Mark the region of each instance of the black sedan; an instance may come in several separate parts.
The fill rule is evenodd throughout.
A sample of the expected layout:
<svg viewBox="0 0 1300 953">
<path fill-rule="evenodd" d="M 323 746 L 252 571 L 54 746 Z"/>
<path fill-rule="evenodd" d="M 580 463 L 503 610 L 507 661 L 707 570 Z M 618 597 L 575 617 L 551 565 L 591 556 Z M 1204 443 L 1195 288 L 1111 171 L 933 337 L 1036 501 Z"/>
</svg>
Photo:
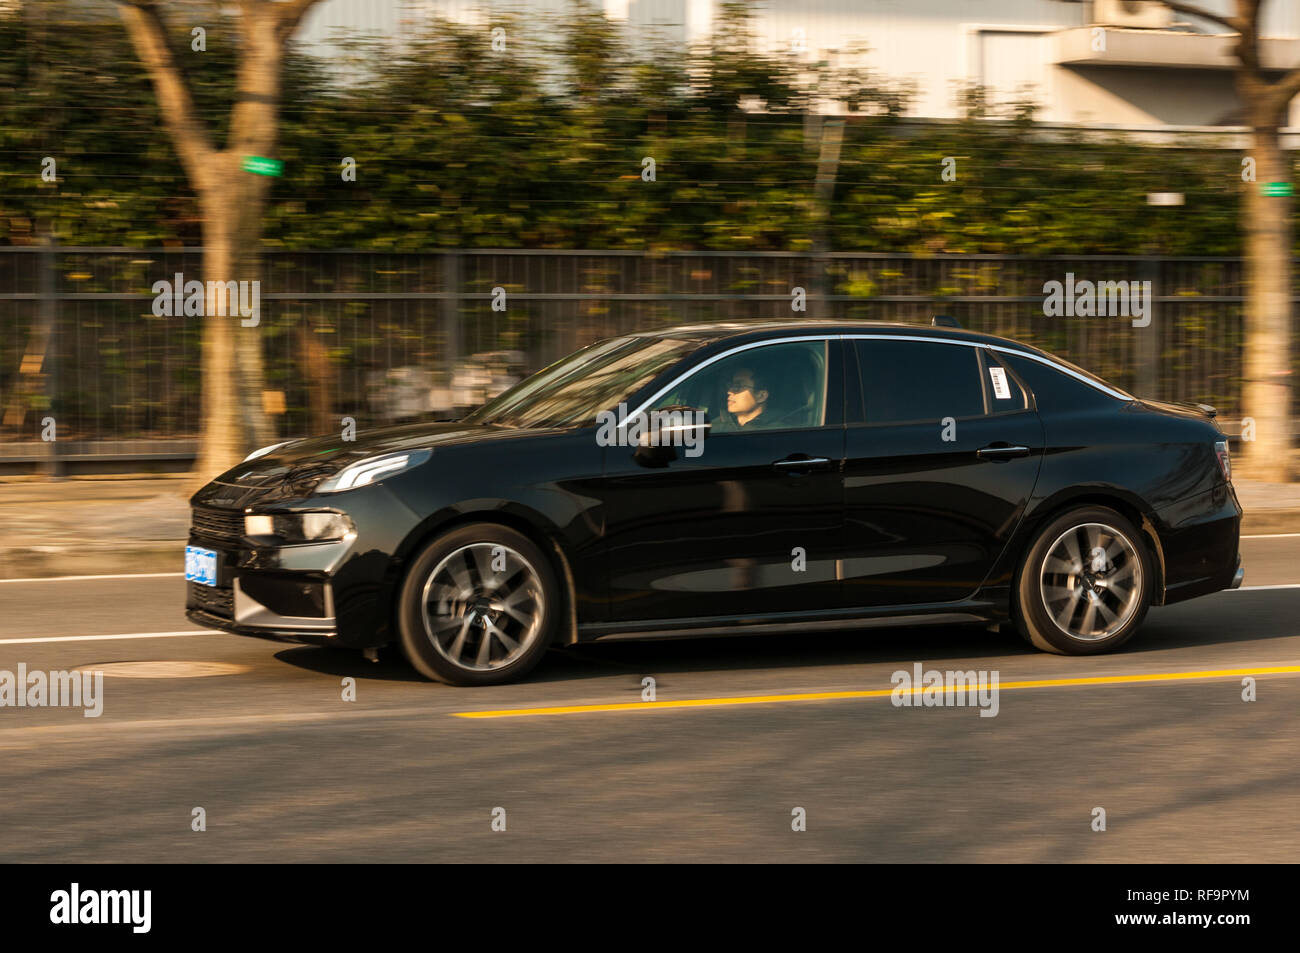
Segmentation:
<svg viewBox="0 0 1300 953">
<path fill-rule="evenodd" d="M 552 646 L 586 641 L 744 632 L 789 633 L 922 622 L 1010 622 L 1039 650 L 1089 655 L 1115 649 L 1134 635 L 1149 608 L 1240 585 L 1240 507 L 1230 480 L 1229 449 L 1209 407 L 1140 400 L 1088 372 L 1027 345 L 959 329 L 870 323 L 788 323 L 683 327 L 598 341 L 532 376 L 460 421 L 380 428 L 347 441 L 335 436 L 299 439 L 258 451 L 195 494 L 186 568 L 190 620 L 229 632 L 372 650 L 396 642 L 419 673 L 448 683 L 475 686 L 518 679 Z"/>
</svg>

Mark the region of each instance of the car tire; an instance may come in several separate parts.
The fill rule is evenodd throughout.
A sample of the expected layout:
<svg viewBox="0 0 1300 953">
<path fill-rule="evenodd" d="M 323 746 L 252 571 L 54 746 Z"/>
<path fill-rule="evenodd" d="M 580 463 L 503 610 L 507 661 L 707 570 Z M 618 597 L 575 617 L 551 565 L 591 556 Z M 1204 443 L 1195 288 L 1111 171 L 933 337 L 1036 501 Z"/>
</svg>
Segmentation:
<svg viewBox="0 0 1300 953">
<path fill-rule="evenodd" d="M 1144 536 L 1125 516 L 1105 506 L 1085 506 L 1065 512 L 1042 529 L 1021 564 L 1014 593 L 1015 622 L 1024 638 L 1037 649 L 1057 654 L 1088 655 L 1110 652 L 1128 641 L 1142 624 L 1148 608 L 1155 579 L 1152 561 Z"/>
<path fill-rule="evenodd" d="M 399 593 L 398 622 L 400 648 L 412 667 L 430 679 L 461 686 L 492 685 L 518 680 L 535 666 L 546 652 L 560 619 L 560 592 L 552 565 L 544 552 L 526 536 L 508 527 L 489 523 L 476 523 L 454 529 L 428 543 L 413 561 Z"/>
</svg>

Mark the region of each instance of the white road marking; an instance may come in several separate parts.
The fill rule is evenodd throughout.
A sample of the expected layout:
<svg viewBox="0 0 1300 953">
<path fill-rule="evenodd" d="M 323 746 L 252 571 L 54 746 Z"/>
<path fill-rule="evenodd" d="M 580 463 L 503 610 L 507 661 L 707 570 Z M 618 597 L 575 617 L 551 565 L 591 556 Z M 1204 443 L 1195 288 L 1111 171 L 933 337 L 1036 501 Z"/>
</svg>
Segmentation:
<svg viewBox="0 0 1300 953">
<path fill-rule="evenodd" d="M 1295 538 L 1300 537 L 1300 533 L 1277 533 L 1273 534 L 1242 535 L 1240 539 L 1266 539 Z"/>
<path fill-rule="evenodd" d="M 9 583 L 25 583 L 67 581 L 77 581 L 111 579 L 155 578 L 176 577 L 184 576 L 184 572 L 169 572 L 165 573 L 110 574 L 100 575 L 81 575 L 46 577 L 0 579 L 0 584 Z"/>
<path fill-rule="evenodd" d="M 340 720 L 363 720 L 393 718 L 413 718 L 428 719 L 432 716 L 449 714 L 456 709 L 448 700 L 438 704 L 355 710 L 346 705 L 341 705 L 330 711 L 292 712 L 267 712 L 255 714 L 156 719 L 115 722 L 104 719 L 86 719 L 85 723 L 38 725 L 0 730 L 0 749 L 28 748 L 53 742 L 76 741 L 90 734 L 94 743 L 102 743 L 104 736 L 127 735 L 137 732 L 171 734 L 179 731 L 186 737 L 260 732 L 272 725 L 289 727 Z"/>
<path fill-rule="evenodd" d="M 1300 588 L 1300 584 L 1279 584 L 1275 585 L 1243 586 L 1235 590 L 1229 589 L 1224 591 L 1231 592 L 1235 591 L 1239 592 L 1252 591 L 1295 589 Z"/>
<path fill-rule="evenodd" d="M 38 637 L 7 639 L 0 639 L 0 645 L 9 644 L 20 644 L 66 642 L 145 639 L 152 638 L 184 637 L 202 635 L 221 634 L 219 630 L 203 629 L 166 632 L 134 633 L 103 635 L 85 635 L 50 637 Z"/>
</svg>

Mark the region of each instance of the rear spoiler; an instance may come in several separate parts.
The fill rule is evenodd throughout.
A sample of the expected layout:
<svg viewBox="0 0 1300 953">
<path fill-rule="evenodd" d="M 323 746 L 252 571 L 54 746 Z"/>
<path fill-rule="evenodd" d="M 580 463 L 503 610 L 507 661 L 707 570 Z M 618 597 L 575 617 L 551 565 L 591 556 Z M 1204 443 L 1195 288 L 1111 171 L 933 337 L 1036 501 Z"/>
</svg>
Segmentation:
<svg viewBox="0 0 1300 953">
<path fill-rule="evenodd" d="M 1160 400 L 1149 398 L 1134 398 L 1139 402 L 1157 409 L 1163 408 L 1167 411 L 1174 411 L 1195 414 L 1213 422 L 1214 426 L 1222 431 L 1222 427 L 1218 419 L 1219 413 L 1217 408 L 1208 404 L 1191 401 L 1178 401 Z M 1234 419 L 1229 419 L 1226 423 L 1233 423 Z"/>
</svg>

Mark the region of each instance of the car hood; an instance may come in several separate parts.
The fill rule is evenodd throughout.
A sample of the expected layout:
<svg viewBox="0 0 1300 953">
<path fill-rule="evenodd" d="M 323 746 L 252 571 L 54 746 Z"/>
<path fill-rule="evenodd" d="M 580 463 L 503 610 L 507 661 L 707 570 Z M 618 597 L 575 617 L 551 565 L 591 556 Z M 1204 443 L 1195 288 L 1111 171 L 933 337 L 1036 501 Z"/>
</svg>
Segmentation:
<svg viewBox="0 0 1300 953">
<path fill-rule="evenodd" d="M 241 463 L 217 477 L 214 483 L 228 486 L 280 488 L 285 496 L 308 494 L 314 486 L 353 462 L 384 454 L 417 449 L 435 449 L 510 434 L 513 429 L 494 425 L 449 422 L 409 424 L 359 431 L 355 440 L 345 440 L 336 434 L 292 440 L 262 456 Z"/>
</svg>

